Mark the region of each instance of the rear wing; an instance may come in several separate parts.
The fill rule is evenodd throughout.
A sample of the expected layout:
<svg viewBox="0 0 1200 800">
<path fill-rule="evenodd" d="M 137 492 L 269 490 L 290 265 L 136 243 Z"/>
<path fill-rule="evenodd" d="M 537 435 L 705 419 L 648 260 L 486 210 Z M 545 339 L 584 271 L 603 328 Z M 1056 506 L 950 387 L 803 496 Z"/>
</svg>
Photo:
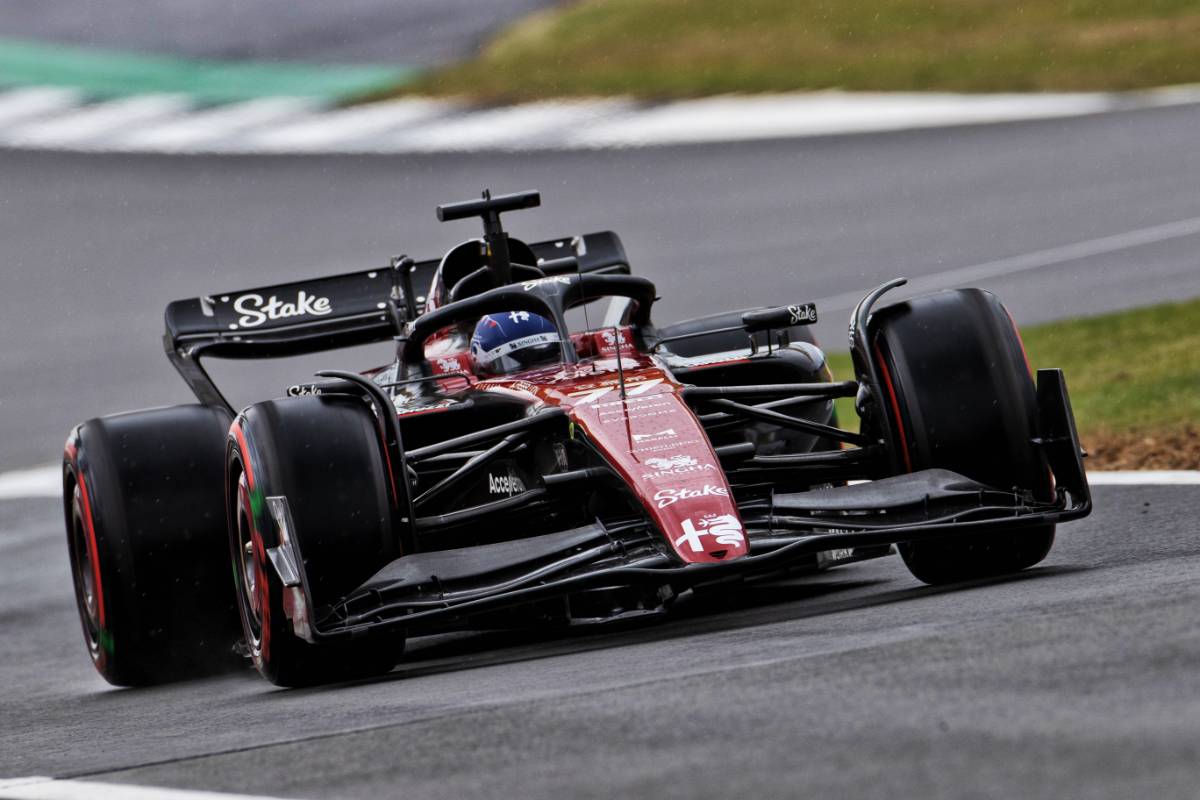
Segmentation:
<svg viewBox="0 0 1200 800">
<path fill-rule="evenodd" d="M 391 266 L 271 286 L 174 301 L 166 307 L 164 346 L 169 359 L 201 402 L 230 407 L 199 362 L 202 356 L 236 359 L 260 359 L 299 355 L 384 341 L 402 334 L 405 277 Z M 530 244 L 539 262 L 574 256 L 581 272 L 612 272 L 628 274 L 630 270 L 624 249 L 616 233 L 606 231 Z M 411 265 L 409 286 L 414 287 L 414 305 L 423 313 L 427 291 L 441 259 L 430 259 Z"/>
</svg>

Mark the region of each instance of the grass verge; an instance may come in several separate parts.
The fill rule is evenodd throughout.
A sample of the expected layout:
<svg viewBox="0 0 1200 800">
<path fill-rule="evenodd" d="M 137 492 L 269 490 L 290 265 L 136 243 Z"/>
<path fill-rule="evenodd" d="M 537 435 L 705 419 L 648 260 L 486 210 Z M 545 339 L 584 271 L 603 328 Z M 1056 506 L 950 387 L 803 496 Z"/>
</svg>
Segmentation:
<svg viewBox="0 0 1200 800">
<path fill-rule="evenodd" d="M 1200 299 L 1080 319 L 1027 327 L 1021 330 L 1033 367 L 1059 367 L 1066 375 L 1081 439 L 1089 453 L 1088 468 L 1127 469 L 1200 469 Z M 847 378 L 853 374 L 848 353 L 830 354 L 830 363 L 836 377 Z M 839 408 L 840 420 L 857 420 L 848 399 Z"/>
<path fill-rule="evenodd" d="M 402 91 L 470 96 L 493 101 L 533 100 L 547 97 L 620 94 L 654 98 L 696 96 L 732 92 L 772 92 L 837 88 L 852 90 L 944 90 L 961 92 L 1129 89 L 1200 81 L 1200 6 L 1192 0 L 908 0 L 583 0 L 529 16 L 504 30 L 473 60 L 433 72 Z"/>
</svg>

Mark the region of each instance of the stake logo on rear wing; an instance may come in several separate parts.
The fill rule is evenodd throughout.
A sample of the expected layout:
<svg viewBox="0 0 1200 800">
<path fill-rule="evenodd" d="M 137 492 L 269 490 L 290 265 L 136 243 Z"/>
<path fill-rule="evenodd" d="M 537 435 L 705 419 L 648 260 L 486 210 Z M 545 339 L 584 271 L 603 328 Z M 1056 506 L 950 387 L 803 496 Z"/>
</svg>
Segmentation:
<svg viewBox="0 0 1200 800">
<path fill-rule="evenodd" d="M 243 328 L 257 327 L 267 321 L 307 315 L 324 316 L 334 312 L 329 298 L 316 295 L 309 295 L 303 289 L 298 292 L 294 301 L 281 301 L 273 294 L 266 301 L 260 294 L 252 293 L 240 296 L 233 301 L 233 308 L 242 315 L 235 324 Z"/>
</svg>

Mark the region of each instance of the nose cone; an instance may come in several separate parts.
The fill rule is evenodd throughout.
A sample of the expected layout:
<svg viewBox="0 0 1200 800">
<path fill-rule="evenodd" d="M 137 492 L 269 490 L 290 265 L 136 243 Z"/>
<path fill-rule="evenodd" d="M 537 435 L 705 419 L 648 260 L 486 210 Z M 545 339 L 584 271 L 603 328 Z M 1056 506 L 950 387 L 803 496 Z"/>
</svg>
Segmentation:
<svg viewBox="0 0 1200 800">
<path fill-rule="evenodd" d="M 627 375 L 627 398 L 614 400 L 611 392 L 573 403 L 572 415 L 631 488 L 676 554 L 686 563 L 709 563 L 733 560 L 745 556 L 748 550 L 743 527 L 727 481 L 701 424 L 679 393 L 680 386 L 661 370 L 640 370 Z"/>
</svg>

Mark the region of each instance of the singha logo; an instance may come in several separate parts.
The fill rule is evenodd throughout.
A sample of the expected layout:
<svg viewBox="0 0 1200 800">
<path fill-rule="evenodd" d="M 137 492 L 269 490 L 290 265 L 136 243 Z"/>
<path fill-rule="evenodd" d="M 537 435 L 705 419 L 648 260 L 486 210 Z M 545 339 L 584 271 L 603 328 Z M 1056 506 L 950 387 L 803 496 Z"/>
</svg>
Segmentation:
<svg viewBox="0 0 1200 800">
<path fill-rule="evenodd" d="M 675 455 L 665 458 L 659 458 L 657 457 L 646 459 L 645 464 L 652 469 L 657 470 L 664 471 L 696 466 L 698 463 L 696 459 L 690 456 L 684 455 Z"/>
<path fill-rule="evenodd" d="M 695 458 L 681 453 L 663 458 L 655 457 L 646 459 L 644 465 L 652 471 L 643 474 L 642 479 L 652 479 L 689 473 L 716 471 L 717 467 L 712 464 L 702 464 Z"/>
</svg>

